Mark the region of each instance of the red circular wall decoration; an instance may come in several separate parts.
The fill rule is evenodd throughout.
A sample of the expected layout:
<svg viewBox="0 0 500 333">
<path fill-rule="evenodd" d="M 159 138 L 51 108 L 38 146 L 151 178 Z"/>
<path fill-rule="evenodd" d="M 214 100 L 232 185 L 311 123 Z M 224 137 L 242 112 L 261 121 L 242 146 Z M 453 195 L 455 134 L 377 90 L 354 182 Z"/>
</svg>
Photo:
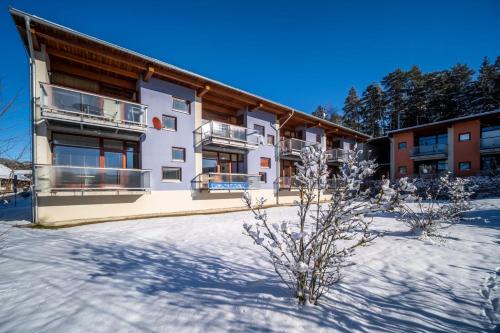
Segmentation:
<svg viewBox="0 0 500 333">
<path fill-rule="evenodd" d="M 153 121 L 153 125 L 155 129 L 160 130 L 162 127 L 161 120 L 157 117 L 155 117 L 151 120 Z"/>
</svg>

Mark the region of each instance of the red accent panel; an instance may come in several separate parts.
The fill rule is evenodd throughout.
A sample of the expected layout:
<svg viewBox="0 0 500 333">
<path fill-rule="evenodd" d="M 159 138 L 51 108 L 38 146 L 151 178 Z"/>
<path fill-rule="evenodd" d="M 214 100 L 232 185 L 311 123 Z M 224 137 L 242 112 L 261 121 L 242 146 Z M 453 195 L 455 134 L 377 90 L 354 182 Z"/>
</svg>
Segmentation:
<svg viewBox="0 0 500 333">
<path fill-rule="evenodd" d="M 160 130 L 162 128 L 162 124 L 160 119 L 157 117 L 155 117 L 151 120 L 153 121 L 153 125 L 155 129 Z"/>
</svg>

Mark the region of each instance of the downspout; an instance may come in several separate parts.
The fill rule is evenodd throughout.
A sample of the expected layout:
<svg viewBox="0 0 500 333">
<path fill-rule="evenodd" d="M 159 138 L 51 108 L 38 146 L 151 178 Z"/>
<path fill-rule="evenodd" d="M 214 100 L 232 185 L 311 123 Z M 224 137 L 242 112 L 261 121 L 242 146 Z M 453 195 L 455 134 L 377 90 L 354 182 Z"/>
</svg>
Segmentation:
<svg viewBox="0 0 500 333">
<path fill-rule="evenodd" d="M 293 116 L 296 110 L 292 109 L 292 111 L 287 118 L 281 125 L 277 119 L 275 126 L 273 127 L 276 132 L 275 149 L 275 157 L 276 175 L 275 188 L 276 205 L 279 205 L 279 194 L 280 164 L 280 131 L 281 127 L 285 125 Z"/>
<path fill-rule="evenodd" d="M 30 99 L 31 117 L 30 115 L 31 123 L 31 157 L 32 163 L 31 167 L 32 171 L 32 184 L 31 188 L 32 196 L 32 222 L 36 225 L 38 222 L 37 202 L 36 189 L 36 172 L 35 168 L 36 156 L 36 129 L 35 124 L 36 114 L 35 116 L 36 108 L 36 91 L 35 86 L 36 66 L 34 58 L 34 53 L 32 37 L 30 27 L 31 21 L 29 17 L 25 15 L 25 26 L 27 38 L 29 54 L 28 54 L 30 69 Z"/>
</svg>

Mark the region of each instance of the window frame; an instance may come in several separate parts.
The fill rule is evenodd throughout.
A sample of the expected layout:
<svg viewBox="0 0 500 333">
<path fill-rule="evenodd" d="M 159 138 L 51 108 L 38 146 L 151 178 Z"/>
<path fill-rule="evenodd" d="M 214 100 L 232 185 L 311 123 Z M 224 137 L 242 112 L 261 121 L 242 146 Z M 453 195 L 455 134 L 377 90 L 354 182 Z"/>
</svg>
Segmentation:
<svg viewBox="0 0 500 333">
<path fill-rule="evenodd" d="M 260 157 L 260 168 L 263 169 L 271 169 L 272 166 L 271 162 L 271 158 L 267 157 Z M 265 160 L 269 162 L 269 165 L 267 166 L 263 166 L 261 162 Z"/>
<path fill-rule="evenodd" d="M 407 166 L 398 166 L 398 174 L 401 175 L 406 175 L 408 174 L 408 170 Z M 401 172 L 402 169 L 404 169 L 404 172 Z"/>
<path fill-rule="evenodd" d="M 258 132 L 258 134 L 262 136 L 263 138 L 267 136 L 266 135 L 265 126 L 257 124 L 254 124 L 253 127 L 254 130 Z M 259 128 L 262 129 L 262 135 L 260 132 Z"/>
<path fill-rule="evenodd" d="M 316 143 L 317 143 L 321 144 L 322 142 L 322 135 L 318 134 L 316 134 Z"/>
<path fill-rule="evenodd" d="M 259 178 L 260 183 L 267 183 L 267 172 L 259 172 L 260 180 Z"/>
<path fill-rule="evenodd" d="M 175 132 L 177 131 L 178 125 L 177 121 L 177 117 L 169 115 L 162 114 L 162 130 L 170 131 Z M 166 118 L 170 118 L 174 120 L 175 124 L 174 129 L 165 127 L 165 123 L 167 123 L 163 120 Z"/>
<path fill-rule="evenodd" d="M 267 134 L 266 139 L 266 144 L 269 145 L 274 146 L 276 142 L 275 140 L 275 136 L 272 134 Z M 269 143 L 269 138 L 271 137 L 272 139 L 272 143 Z"/>
<path fill-rule="evenodd" d="M 162 166 L 161 179 L 162 182 L 173 183 L 178 183 L 182 182 L 182 168 L 180 167 Z M 177 179 L 168 179 L 164 178 L 164 171 L 165 169 L 169 169 L 174 170 L 172 169 L 178 170 L 179 174 L 179 178 Z"/>
<path fill-rule="evenodd" d="M 458 136 L 458 141 L 460 142 L 464 142 L 471 141 L 471 132 L 462 132 L 464 133 L 459 133 Z M 463 136 L 461 135 L 467 135 L 468 137 L 468 138 L 464 140 L 464 139 L 460 138 Z"/>
<path fill-rule="evenodd" d="M 188 100 L 183 98 L 172 96 L 172 103 L 171 107 L 172 111 L 184 114 L 186 114 L 190 115 L 191 113 L 191 102 Z M 179 101 L 183 102 L 187 105 L 188 109 L 187 111 L 174 108 L 174 101 Z"/>
<path fill-rule="evenodd" d="M 186 162 L 186 149 L 182 147 L 173 147 L 175 146 L 171 147 L 171 160 L 174 162 Z M 182 151 L 183 157 L 183 159 L 175 159 L 174 156 L 174 150 L 178 150 Z"/>
<path fill-rule="evenodd" d="M 398 150 L 400 150 L 407 149 L 407 142 L 405 141 L 400 141 L 402 142 L 398 142 Z"/>
<path fill-rule="evenodd" d="M 458 168 L 460 172 L 464 172 L 471 171 L 472 169 L 472 165 L 471 161 L 462 161 L 458 163 Z M 466 169 L 462 169 L 461 165 L 465 165 L 463 164 L 468 164 L 468 168 Z"/>
</svg>

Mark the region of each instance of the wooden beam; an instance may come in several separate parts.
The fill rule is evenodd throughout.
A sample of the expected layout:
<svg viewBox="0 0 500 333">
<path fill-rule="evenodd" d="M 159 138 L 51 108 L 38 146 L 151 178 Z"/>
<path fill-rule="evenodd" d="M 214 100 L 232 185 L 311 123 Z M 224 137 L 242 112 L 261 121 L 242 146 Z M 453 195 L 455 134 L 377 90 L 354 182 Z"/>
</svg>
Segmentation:
<svg viewBox="0 0 500 333">
<path fill-rule="evenodd" d="M 232 101 L 227 98 L 218 98 L 213 95 L 210 93 L 211 94 L 206 94 L 204 97 L 204 101 L 211 102 L 216 104 L 225 105 L 238 109 L 245 108 L 246 104 L 236 101 Z"/>
<path fill-rule="evenodd" d="M 30 28 L 30 31 L 32 35 L 33 47 L 35 50 L 39 51 L 41 47 L 37 37 L 36 34 L 36 30 L 34 28 Z"/>
<path fill-rule="evenodd" d="M 197 96 L 201 98 L 202 97 L 208 92 L 209 92 L 211 88 L 210 85 L 206 84 L 204 88 L 200 91 L 200 89 L 197 93 Z"/>
<path fill-rule="evenodd" d="M 80 64 L 89 66 L 94 67 L 123 76 L 130 78 L 137 79 L 139 74 L 121 69 L 117 67 L 108 65 L 95 61 L 87 59 L 82 58 L 72 54 L 66 52 L 62 52 L 51 47 L 46 50 L 50 57 L 53 56 L 57 58 L 72 61 Z"/>
<path fill-rule="evenodd" d="M 149 81 L 153 74 L 154 74 L 155 70 L 152 66 L 149 66 L 148 69 L 145 74 L 143 78 L 144 81 L 147 82 Z"/>
<path fill-rule="evenodd" d="M 52 63 L 52 71 L 62 72 L 69 75 L 73 75 L 82 77 L 90 80 L 99 81 L 112 85 L 133 91 L 137 88 L 135 83 L 130 81 L 114 78 L 107 75 L 97 73 L 82 69 L 77 67 L 62 63 Z"/>
<path fill-rule="evenodd" d="M 213 112 L 228 114 L 236 116 L 236 114 L 237 110 L 231 109 L 226 108 L 211 104 L 207 104 L 203 103 L 202 105 L 202 109 L 205 109 L 211 111 L 215 111 Z"/>
</svg>

